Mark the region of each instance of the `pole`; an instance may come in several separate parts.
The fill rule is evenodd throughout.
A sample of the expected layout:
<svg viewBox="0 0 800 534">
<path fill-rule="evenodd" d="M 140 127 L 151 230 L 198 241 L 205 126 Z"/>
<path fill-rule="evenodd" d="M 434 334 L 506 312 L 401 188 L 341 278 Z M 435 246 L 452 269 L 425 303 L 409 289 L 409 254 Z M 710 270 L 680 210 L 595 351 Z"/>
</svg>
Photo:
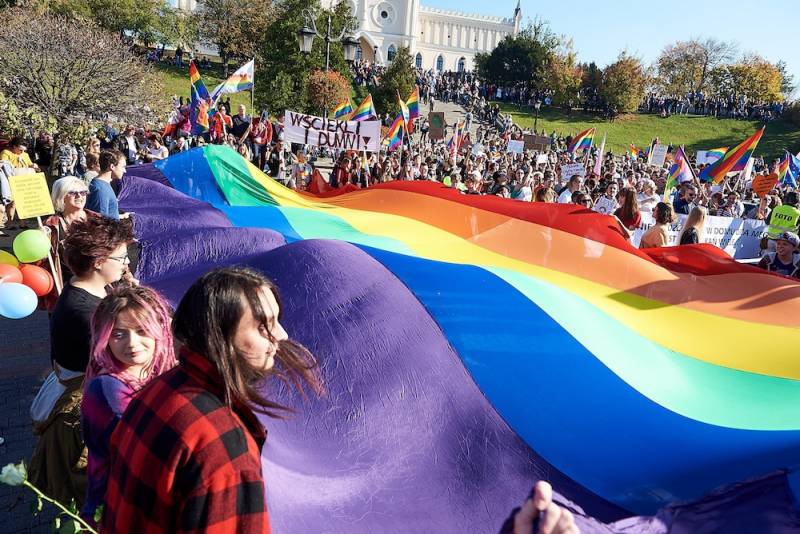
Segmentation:
<svg viewBox="0 0 800 534">
<path fill-rule="evenodd" d="M 253 85 L 250 89 L 251 103 L 251 112 L 255 113 L 254 100 L 254 75 L 253 77 Z M 253 73 L 255 73 L 255 63 L 253 58 L 254 65 L 253 69 Z"/>
<path fill-rule="evenodd" d="M 55 287 L 59 296 L 62 291 L 61 281 L 56 273 L 55 266 L 52 254 L 52 250 L 49 249 L 47 259 L 48 257 L 48 263 L 52 274 Z M 36 217 L 40 230 L 44 231 L 44 227 L 40 216 Z"/>
<path fill-rule="evenodd" d="M 325 39 L 326 43 L 326 64 L 325 69 L 328 73 L 330 66 L 330 54 L 331 32 L 331 26 L 332 22 L 330 14 L 327 17 L 327 31 Z"/>
</svg>

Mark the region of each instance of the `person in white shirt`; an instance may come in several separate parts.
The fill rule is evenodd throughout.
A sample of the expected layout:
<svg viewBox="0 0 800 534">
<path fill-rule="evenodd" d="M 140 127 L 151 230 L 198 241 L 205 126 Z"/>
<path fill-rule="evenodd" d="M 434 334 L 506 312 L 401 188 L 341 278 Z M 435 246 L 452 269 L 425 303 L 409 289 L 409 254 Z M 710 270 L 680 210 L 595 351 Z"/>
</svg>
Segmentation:
<svg viewBox="0 0 800 534">
<path fill-rule="evenodd" d="M 616 182 L 610 182 L 607 186 L 604 195 L 598 198 L 594 206 L 594 210 L 599 213 L 611 215 L 619 207 L 616 199 L 618 191 L 618 186 Z"/>
<path fill-rule="evenodd" d="M 572 194 L 580 189 L 582 185 L 582 177 L 579 175 L 573 175 L 570 179 L 566 187 L 558 197 L 558 203 L 568 204 L 572 202 Z"/>
<path fill-rule="evenodd" d="M 643 182 L 642 191 L 638 196 L 638 200 L 639 210 L 642 212 L 652 212 L 656 205 L 660 200 L 659 196 L 656 193 L 656 186 L 653 180 L 648 179 Z"/>
<path fill-rule="evenodd" d="M 148 139 L 149 141 L 146 155 L 148 161 L 157 161 L 165 159 L 169 156 L 169 151 L 166 146 L 163 145 L 160 135 L 156 133 L 152 133 Z"/>
</svg>

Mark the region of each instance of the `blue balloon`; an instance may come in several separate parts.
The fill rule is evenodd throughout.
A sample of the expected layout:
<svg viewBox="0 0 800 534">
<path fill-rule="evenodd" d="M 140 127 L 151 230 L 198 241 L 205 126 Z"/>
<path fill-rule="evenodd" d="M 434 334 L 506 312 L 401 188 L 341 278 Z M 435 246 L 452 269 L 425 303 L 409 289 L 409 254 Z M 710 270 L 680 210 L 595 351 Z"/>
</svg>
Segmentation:
<svg viewBox="0 0 800 534">
<path fill-rule="evenodd" d="M 34 291 L 26 285 L 18 283 L 0 283 L 0 316 L 11 319 L 20 319 L 28 316 L 37 308 L 38 300 Z"/>
</svg>

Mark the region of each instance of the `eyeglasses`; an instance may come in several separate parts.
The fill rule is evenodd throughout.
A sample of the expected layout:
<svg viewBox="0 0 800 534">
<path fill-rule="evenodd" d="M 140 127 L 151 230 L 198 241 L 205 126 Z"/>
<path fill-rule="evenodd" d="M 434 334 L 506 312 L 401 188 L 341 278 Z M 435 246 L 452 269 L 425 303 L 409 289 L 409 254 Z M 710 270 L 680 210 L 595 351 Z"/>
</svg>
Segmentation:
<svg viewBox="0 0 800 534">
<path fill-rule="evenodd" d="M 83 190 L 81 191 L 71 191 L 66 194 L 70 196 L 74 198 L 85 197 L 89 194 L 87 190 Z"/>
<path fill-rule="evenodd" d="M 119 262 L 123 264 L 128 263 L 130 263 L 130 260 L 129 255 L 126 254 L 126 255 L 118 257 L 111 256 L 110 255 L 108 259 L 114 260 Z"/>
</svg>

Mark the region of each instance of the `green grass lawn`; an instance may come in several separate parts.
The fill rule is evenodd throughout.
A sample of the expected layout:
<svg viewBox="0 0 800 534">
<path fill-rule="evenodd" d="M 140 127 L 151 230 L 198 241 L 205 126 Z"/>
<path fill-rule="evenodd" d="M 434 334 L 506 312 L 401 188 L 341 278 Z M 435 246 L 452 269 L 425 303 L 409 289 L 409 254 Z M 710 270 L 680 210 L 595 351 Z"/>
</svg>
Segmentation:
<svg viewBox="0 0 800 534">
<path fill-rule="evenodd" d="M 172 95 L 183 96 L 185 102 L 190 96 L 190 85 L 188 69 L 188 62 L 182 70 L 172 65 L 160 63 L 154 66 L 161 78 L 165 94 L 170 98 Z M 201 77 L 210 93 L 215 86 L 224 81 L 221 64 L 213 63 L 210 70 L 199 69 Z M 252 113 L 250 106 L 250 91 L 242 92 L 224 96 L 225 100 L 229 96 L 231 101 L 232 110 L 228 110 L 229 113 L 235 114 L 239 104 L 245 104 L 248 109 L 248 113 Z M 228 75 L 232 74 L 235 68 L 232 68 Z"/>
<path fill-rule="evenodd" d="M 543 109 L 540 113 L 537 127 L 540 132 L 543 128 L 549 133 L 555 131 L 564 135 L 571 135 L 592 127 L 598 129 L 594 144 L 599 144 L 603 136 L 607 134 L 606 149 L 619 153 L 626 150 L 632 142 L 639 150 L 647 147 L 655 136 L 665 144 L 684 145 L 688 152 L 727 146 L 733 147 L 755 132 L 762 124 L 756 121 L 744 121 L 696 116 L 673 116 L 665 119 L 655 115 L 625 115 L 612 122 L 603 120 L 593 115 L 575 111 L 569 114 L 561 110 Z M 796 154 L 800 148 L 800 128 L 785 120 L 770 122 L 756 152 L 770 159 L 783 156 L 785 148 Z M 524 128 L 533 128 L 534 114 L 527 111 L 520 113 L 515 106 L 501 103 L 501 112 L 513 114 L 514 123 Z"/>
</svg>

